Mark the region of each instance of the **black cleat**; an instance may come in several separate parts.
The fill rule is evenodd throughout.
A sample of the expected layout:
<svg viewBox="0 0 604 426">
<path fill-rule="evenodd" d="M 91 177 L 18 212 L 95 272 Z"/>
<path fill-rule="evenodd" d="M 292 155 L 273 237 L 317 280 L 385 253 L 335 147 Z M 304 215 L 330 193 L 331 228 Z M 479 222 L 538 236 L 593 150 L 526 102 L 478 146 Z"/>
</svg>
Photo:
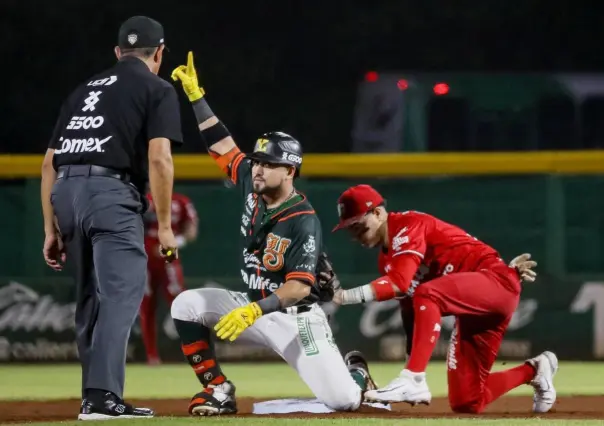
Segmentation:
<svg viewBox="0 0 604 426">
<path fill-rule="evenodd" d="M 236 387 L 228 380 L 219 385 L 211 385 L 202 391 L 196 394 L 191 400 L 188 411 L 191 415 L 202 416 L 208 416 L 228 414 L 237 414 L 237 408 L 235 394 Z"/>
<path fill-rule="evenodd" d="M 365 391 L 374 390 L 378 388 L 376 383 L 371 376 L 369 370 L 368 364 L 363 354 L 359 351 L 354 350 L 347 353 L 344 357 L 344 361 L 349 371 L 357 371 L 362 374 L 365 378 L 366 382 L 366 387 Z"/>
<path fill-rule="evenodd" d="M 147 408 L 138 408 L 126 403 L 120 398 L 113 394 L 108 392 L 101 403 L 88 399 L 84 399 L 81 405 L 80 412 L 78 416 L 78 420 L 99 420 L 122 419 L 153 418 L 154 414 L 154 410 Z"/>
</svg>

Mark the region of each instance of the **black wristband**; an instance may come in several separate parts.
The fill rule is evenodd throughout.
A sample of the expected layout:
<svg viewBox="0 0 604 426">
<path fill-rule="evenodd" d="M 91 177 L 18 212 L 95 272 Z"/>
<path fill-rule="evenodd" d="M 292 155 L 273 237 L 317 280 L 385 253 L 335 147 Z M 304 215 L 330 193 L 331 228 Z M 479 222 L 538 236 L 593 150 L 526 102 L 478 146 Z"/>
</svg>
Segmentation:
<svg viewBox="0 0 604 426">
<path fill-rule="evenodd" d="M 208 148 L 227 137 L 231 136 L 230 132 L 222 122 L 218 121 L 217 123 L 210 127 L 206 129 L 200 131 L 201 137 L 205 142 Z"/>
<path fill-rule="evenodd" d="M 211 109 L 204 97 L 200 98 L 200 99 L 193 102 L 192 105 L 198 124 L 202 123 L 215 115 Z"/>
<path fill-rule="evenodd" d="M 282 309 L 280 299 L 275 293 L 271 294 L 271 295 L 256 302 L 262 310 L 263 314 L 266 314 L 278 311 Z"/>
</svg>

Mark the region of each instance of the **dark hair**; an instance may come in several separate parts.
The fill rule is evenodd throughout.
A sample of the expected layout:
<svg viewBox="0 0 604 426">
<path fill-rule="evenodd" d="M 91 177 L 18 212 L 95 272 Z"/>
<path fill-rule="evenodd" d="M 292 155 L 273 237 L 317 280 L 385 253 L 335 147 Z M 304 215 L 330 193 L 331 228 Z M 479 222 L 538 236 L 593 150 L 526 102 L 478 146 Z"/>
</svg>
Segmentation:
<svg viewBox="0 0 604 426">
<path fill-rule="evenodd" d="M 156 51 L 157 47 L 146 47 L 144 48 L 128 48 L 120 49 L 123 56 L 133 56 L 145 58 L 145 59 L 150 57 L 154 55 Z"/>
</svg>

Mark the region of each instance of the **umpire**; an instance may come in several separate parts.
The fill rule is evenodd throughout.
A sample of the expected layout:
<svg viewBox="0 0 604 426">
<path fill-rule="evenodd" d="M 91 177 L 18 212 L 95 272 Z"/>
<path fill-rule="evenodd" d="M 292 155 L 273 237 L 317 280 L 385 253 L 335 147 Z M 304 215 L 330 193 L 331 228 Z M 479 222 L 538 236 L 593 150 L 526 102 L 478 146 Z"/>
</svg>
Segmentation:
<svg viewBox="0 0 604 426">
<path fill-rule="evenodd" d="M 41 192 L 45 231 L 44 256 L 46 263 L 55 270 L 61 270 L 67 258 L 77 287 L 76 322 L 76 336 L 82 371 L 82 404 L 78 419 L 85 420 L 143 417 L 153 417 L 154 411 L 147 408 L 135 408 L 122 400 L 128 339 L 145 291 L 147 258 L 144 248 L 142 213 L 147 209 L 144 187 L 149 182 L 159 221 L 159 238 L 163 255 L 169 263 L 177 257 L 176 242 L 172 232 L 170 211 L 173 182 L 171 143 L 182 144 L 181 124 L 177 94 L 172 85 L 157 76 L 165 48 L 163 27 L 156 21 L 144 16 L 134 16 L 120 26 L 115 54 L 118 60 L 114 66 L 88 79 L 75 89 L 63 104 L 43 162 Z"/>
</svg>

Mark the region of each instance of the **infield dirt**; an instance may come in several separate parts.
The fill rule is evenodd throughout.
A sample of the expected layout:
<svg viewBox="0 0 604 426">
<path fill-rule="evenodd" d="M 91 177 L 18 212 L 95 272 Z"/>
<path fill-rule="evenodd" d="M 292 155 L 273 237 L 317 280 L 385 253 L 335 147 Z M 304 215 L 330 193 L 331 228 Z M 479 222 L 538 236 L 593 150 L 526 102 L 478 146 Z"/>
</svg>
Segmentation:
<svg viewBox="0 0 604 426">
<path fill-rule="evenodd" d="M 320 414 L 298 413 L 270 415 L 270 417 L 301 418 L 309 417 L 320 418 L 357 418 L 361 417 L 386 418 L 484 417 L 489 418 L 524 418 L 537 416 L 531 412 L 532 399 L 524 397 L 505 397 L 491 404 L 485 412 L 479 415 L 465 415 L 451 412 L 446 398 L 434 398 L 430 406 L 411 407 L 406 404 L 394 404 L 391 411 L 365 406 L 360 411 L 349 413 Z M 35 401 L 0 401 L 0 423 L 71 420 L 76 420 L 79 408 L 80 400 L 73 399 L 69 400 Z M 539 417 L 557 419 L 604 419 L 604 396 L 570 396 L 568 397 L 559 397 L 553 410 L 546 414 L 539 415 Z M 184 399 L 157 399 L 153 400 L 133 400 L 127 401 L 137 406 L 154 408 L 157 416 L 187 416 L 188 401 Z M 262 400 L 250 398 L 238 398 L 238 416 L 252 416 L 253 404 Z"/>
</svg>

